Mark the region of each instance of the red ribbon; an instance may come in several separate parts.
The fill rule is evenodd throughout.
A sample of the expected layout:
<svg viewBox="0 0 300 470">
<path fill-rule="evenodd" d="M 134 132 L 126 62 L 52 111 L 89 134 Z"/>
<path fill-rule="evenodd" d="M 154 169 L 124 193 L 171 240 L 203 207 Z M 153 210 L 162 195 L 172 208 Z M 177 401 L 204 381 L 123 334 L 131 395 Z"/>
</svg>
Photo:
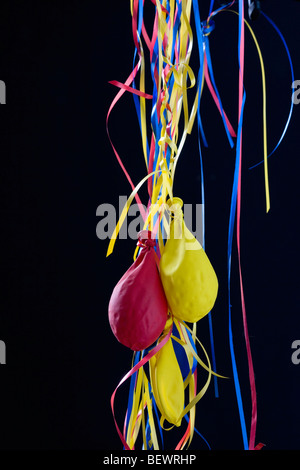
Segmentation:
<svg viewBox="0 0 300 470">
<path fill-rule="evenodd" d="M 261 443 L 255 446 L 255 442 L 257 421 L 257 402 L 255 378 L 250 343 L 248 329 L 243 284 L 241 264 L 240 241 L 240 226 L 241 204 L 241 180 L 242 158 L 242 134 L 241 132 L 240 143 L 240 159 L 237 194 L 237 225 L 236 229 L 237 241 L 237 248 L 239 268 L 240 287 L 242 311 L 244 333 L 245 339 L 248 363 L 250 385 L 252 406 L 251 421 L 249 443 L 248 450 L 259 450 L 265 445 Z M 244 87 L 243 81 L 244 73 L 244 6 L 242 2 L 241 15 L 242 15 L 240 44 L 240 53 L 239 57 L 240 61 L 239 90 L 239 118 L 240 120 Z"/>
<path fill-rule="evenodd" d="M 114 80 L 107 82 L 115 86 L 125 90 L 142 97 L 148 99 L 152 99 L 153 97 L 152 95 L 148 94 L 134 88 L 115 80 Z"/>
</svg>

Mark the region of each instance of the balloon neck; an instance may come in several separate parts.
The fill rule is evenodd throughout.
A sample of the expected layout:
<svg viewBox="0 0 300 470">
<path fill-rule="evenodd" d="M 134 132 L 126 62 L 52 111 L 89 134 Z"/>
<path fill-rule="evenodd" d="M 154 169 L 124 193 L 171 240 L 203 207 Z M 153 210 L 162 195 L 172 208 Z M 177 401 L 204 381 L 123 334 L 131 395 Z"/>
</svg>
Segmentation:
<svg viewBox="0 0 300 470">
<path fill-rule="evenodd" d="M 183 201 L 181 198 L 175 197 L 171 199 L 168 199 L 167 203 L 168 207 L 168 210 L 173 218 L 182 218 L 183 215 L 182 210 L 183 205 Z"/>
<path fill-rule="evenodd" d="M 153 238 L 152 232 L 148 230 L 144 230 L 140 232 L 139 231 L 137 246 L 150 249 L 150 248 L 154 248 L 156 244 L 155 238 Z"/>
<path fill-rule="evenodd" d="M 165 325 L 163 332 L 164 334 L 168 334 L 167 333 L 172 326 L 173 322 L 173 317 L 170 313 L 169 315 Z"/>
</svg>

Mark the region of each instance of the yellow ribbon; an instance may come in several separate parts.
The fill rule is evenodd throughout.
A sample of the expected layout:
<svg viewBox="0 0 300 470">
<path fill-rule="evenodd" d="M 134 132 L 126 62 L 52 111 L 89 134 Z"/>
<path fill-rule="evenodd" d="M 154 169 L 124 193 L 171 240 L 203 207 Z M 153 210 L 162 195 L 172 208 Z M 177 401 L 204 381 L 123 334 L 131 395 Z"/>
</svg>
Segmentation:
<svg viewBox="0 0 300 470">
<path fill-rule="evenodd" d="M 251 27 L 248 22 L 244 18 L 244 21 L 250 32 L 256 47 L 260 61 L 262 80 L 263 107 L 263 144 L 264 166 L 265 189 L 266 207 L 266 212 L 269 212 L 270 208 L 270 198 L 269 181 L 268 170 L 268 166 L 267 135 L 267 127 L 266 104 L 266 84 L 264 63 L 261 51 L 256 37 Z M 223 10 L 234 13 L 237 15 L 239 15 L 237 11 L 231 10 Z"/>
</svg>

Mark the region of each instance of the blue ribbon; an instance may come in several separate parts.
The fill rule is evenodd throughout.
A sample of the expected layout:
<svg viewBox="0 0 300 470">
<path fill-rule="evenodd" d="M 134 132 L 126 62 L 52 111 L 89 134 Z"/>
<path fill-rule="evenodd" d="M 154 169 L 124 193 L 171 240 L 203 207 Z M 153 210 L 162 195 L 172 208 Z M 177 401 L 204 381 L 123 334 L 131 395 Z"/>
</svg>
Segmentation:
<svg viewBox="0 0 300 470">
<path fill-rule="evenodd" d="M 231 148 L 235 147 L 234 146 L 234 143 L 231 136 L 226 122 L 223 108 L 221 100 L 220 95 L 217 88 L 214 77 L 212 63 L 210 54 L 209 41 L 207 36 L 204 36 L 205 47 L 207 62 L 208 67 L 212 84 L 214 88 L 219 102 L 221 113 L 222 118 L 225 129 Z"/>
<path fill-rule="evenodd" d="M 193 0 L 193 7 L 195 19 L 196 34 L 197 38 L 199 55 L 200 61 L 200 67 L 198 75 L 198 82 L 197 84 L 199 92 L 197 114 L 198 130 L 200 133 L 205 147 L 209 147 L 204 133 L 200 112 L 201 98 L 200 94 L 202 78 L 203 74 L 204 64 L 203 39 L 203 35 L 200 16 L 198 1 L 197 0 Z"/>
<path fill-rule="evenodd" d="M 196 428 L 195 426 L 194 429 L 194 430 L 201 438 L 206 444 L 208 447 L 210 451 L 211 449 L 211 447 L 208 442 L 204 437 Z M 184 415 L 184 417 L 188 424 L 189 420 L 189 419 L 187 415 Z"/>
<path fill-rule="evenodd" d="M 128 427 L 132 409 L 133 402 L 133 398 L 136 380 L 137 375 L 137 371 L 131 376 L 130 383 L 130 387 L 129 392 L 127 409 L 126 426 L 126 434 L 127 436 Z M 134 363 L 133 367 L 139 362 L 140 358 L 140 352 L 136 352 L 134 360 Z M 125 447 L 122 448 L 125 450 Z"/>
<path fill-rule="evenodd" d="M 245 450 L 248 450 L 248 440 L 243 405 L 240 386 L 234 350 L 232 327 L 231 302 L 231 291 L 230 287 L 231 275 L 231 260 L 232 252 L 233 232 L 235 221 L 237 205 L 238 181 L 239 178 L 240 162 L 241 138 L 243 119 L 244 106 L 246 97 L 245 89 L 243 95 L 240 117 L 238 125 L 236 155 L 234 175 L 231 200 L 228 236 L 228 291 L 229 313 L 229 341 L 235 389 L 238 406 L 241 427 L 244 447 Z M 239 39 L 238 43 L 239 61 L 240 63 L 240 44 L 241 38 L 242 18 L 241 11 L 243 7 L 242 0 L 239 0 Z"/>
<path fill-rule="evenodd" d="M 261 12 L 261 13 L 269 22 L 274 28 L 280 37 L 283 43 L 287 53 L 290 67 L 291 71 L 292 83 L 294 82 L 294 72 L 293 65 L 290 53 L 286 42 L 281 32 L 274 22 L 262 11 Z M 291 119 L 293 108 L 293 100 L 291 100 L 291 104 L 289 113 L 288 118 L 286 123 L 282 134 L 278 142 L 275 147 L 272 151 L 268 156 L 267 158 L 269 158 L 277 149 L 281 143 L 285 135 Z M 256 167 L 264 162 L 264 160 L 263 160 L 258 163 L 250 167 L 249 169 L 252 169 Z"/>
<path fill-rule="evenodd" d="M 199 92 L 197 116 L 198 128 L 198 143 L 200 160 L 201 186 L 202 217 L 202 233 L 203 249 L 205 249 L 205 199 L 204 180 L 203 161 L 201 148 L 200 135 L 201 134 L 205 146 L 207 147 L 207 144 L 203 129 L 200 112 L 200 105 L 201 101 L 200 97 L 201 79 L 202 81 L 204 63 L 203 42 L 203 38 L 200 15 L 198 2 L 195 0 L 193 0 L 193 5 L 199 52 L 200 60 L 200 68 L 198 76 L 198 88 Z M 211 350 L 212 354 L 212 358 L 213 370 L 216 371 L 216 362 L 214 341 L 212 320 L 211 311 L 208 315 L 209 323 L 209 330 Z M 214 385 L 215 397 L 219 397 L 217 376 L 214 376 Z"/>
<path fill-rule="evenodd" d="M 212 12 L 214 4 L 214 0 L 211 0 L 210 4 L 209 15 L 207 16 L 210 16 Z"/>
</svg>

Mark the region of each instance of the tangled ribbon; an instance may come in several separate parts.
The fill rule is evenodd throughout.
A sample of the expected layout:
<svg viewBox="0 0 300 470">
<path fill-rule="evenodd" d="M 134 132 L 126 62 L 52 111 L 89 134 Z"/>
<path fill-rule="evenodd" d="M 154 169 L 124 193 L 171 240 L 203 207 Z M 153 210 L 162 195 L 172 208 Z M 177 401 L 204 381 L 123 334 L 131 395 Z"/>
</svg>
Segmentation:
<svg viewBox="0 0 300 470">
<path fill-rule="evenodd" d="M 114 80 L 108 82 L 119 89 L 107 113 L 106 124 L 108 135 L 115 155 L 132 189 L 110 241 L 106 256 L 113 252 L 116 239 L 133 200 L 137 200 L 145 223 L 134 254 L 135 261 L 141 248 L 155 249 L 158 272 L 165 249 L 164 233 L 170 233 L 171 221 L 169 207 L 174 202 L 173 189 L 176 169 L 188 135 L 192 132 L 196 117 L 199 139 L 202 205 L 204 202 L 204 178 L 201 142 L 207 147 L 201 114 L 201 98 L 205 83 L 221 116 L 230 147 L 235 149 L 235 165 L 232 188 L 228 232 L 228 312 L 229 342 L 234 382 L 240 419 L 244 450 L 260 450 L 264 444 L 255 444 L 257 421 L 257 401 L 254 371 L 248 330 L 241 261 L 241 241 L 240 236 L 242 172 L 242 148 L 243 120 L 246 95 L 244 83 L 245 31 L 246 26 L 256 46 L 260 62 L 263 94 L 262 110 L 263 120 L 263 160 L 264 168 L 266 211 L 270 211 L 270 195 L 268 171 L 268 157 L 273 154 L 280 144 L 285 134 L 291 118 L 293 103 L 282 135 L 274 149 L 268 156 L 267 143 L 266 96 L 265 73 L 261 50 L 253 30 L 244 18 L 244 0 L 233 1 L 213 11 L 214 1 L 210 3 L 209 13 L 206 22 L 201 20 L 198 0 L 151 0 L 154 6 L 154 14 L 152 36 L 147 33 L 144 20 L 144 0 L 130 0 L 133 40 L 135 47 L 133 69 L 124 83 Z M 212 377 L 214 378 L 215 396 L 219 395 L 217 378 L 224 377 L 216 373 L 216 366 L 211 311 L 208 315 L 212 358 L 212 367 L 208 354 L 196 335 L 197 323 L 193 323 L 191 327 L 170 312 L 165 328 L 154 344 L 145 350 L 134 352 L 132 368 L 119 383 L 111 397 L 111 405 L 116 428 L 125 450 L 134 449 L 141 431 L 143 449 L 159 449 L 159 437 L 163 447 L 163 433 L 165 420 L 178 427 L 184 417 L 188 423 L 184 435 L 176 446 L 178 450 L 190 445 L 195 432 L 211 447 L 195 427 L 195 406 L 206 392 Z M 223 107 L 213 70 L 213 63 L 210 51 L 210 35 L 217 27 L 215 16 L 226 11 L 238 15 L 238 53 L 239 73 L 237 130 L 231 124 Z M 147 173 L 138 184 L 134 184 L 109 135 L 108 122 L 112 110 L 125 92 L 131 93 L 135 104 L 141 135 L 143 154 Z M 247 355 L 252 407 L 249 438 L 244 414 L 242 396 L 237 369 L 232 328 L 231 287 L 231 264 L 235 224 L 240 286 L 242 316 Z M 130 378 L 128 405 L 122 432 L 118 426 L 114 408 L 116 392 Z M 183 388 L 176 388 L 177 401 L 172 396 L 167 384 L 161 385 L 158 370 L 166 361 L 167 357 L 171 368 Z M 194 39 L 191 22 L 193 10 L 200 65 L 197 79 L 190 65 Z M 146 64 L 144 46 L 147 46 L 153 89 L 151 93 L 146 93 Z M 148 204 L 146 212 L 137 193 L 146 182 L 148 191 Z M 288 55 L 293 79 L 293 67 L 287 45 L 280 31 L 270 18 L 263 13 L 263 17 L 269 21 L 281 38 Z M 197 369 L 198 365 L 209 374 L 201 390 L 197 391 L 199 376 Z M 181 406 L 181 398 L 187 389 L 188 405 Z M 147 121 L 147 105 L 151 101 L 150 126 Z M 205 363 L 197 354 L 197 343 L 205 358 Z M 198 250 L 205 248 L 204 217 L 203 213 L 203 246 Z M 190 103 L 190 89 L 194 89 L 194 97 Z M 231 9 L 234 4 L 238 4 L 238 12 Z M 166 387 L 166 396 L 159 387 Z M 151 139 L 147 137 L 151 128 Z"/>
</svg>

